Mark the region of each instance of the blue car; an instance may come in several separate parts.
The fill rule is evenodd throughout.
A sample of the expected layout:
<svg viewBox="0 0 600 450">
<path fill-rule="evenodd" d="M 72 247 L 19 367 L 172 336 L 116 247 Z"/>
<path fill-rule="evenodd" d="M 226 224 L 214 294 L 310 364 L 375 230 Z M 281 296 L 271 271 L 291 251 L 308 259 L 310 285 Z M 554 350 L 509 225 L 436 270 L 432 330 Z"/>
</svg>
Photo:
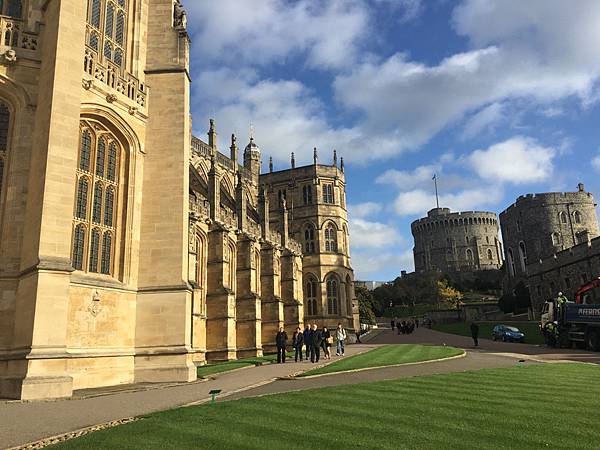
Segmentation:
<svg viewBox="0 0 600 450">
<path fill-rule="evenodd" d="M 492 331 L 492 340 L 496 341 L 501 340 L 505 342 L 524 342 L 525 335 L 518 328 L 510 326 L 502 325 L 496 325 Z"/>
</svg>

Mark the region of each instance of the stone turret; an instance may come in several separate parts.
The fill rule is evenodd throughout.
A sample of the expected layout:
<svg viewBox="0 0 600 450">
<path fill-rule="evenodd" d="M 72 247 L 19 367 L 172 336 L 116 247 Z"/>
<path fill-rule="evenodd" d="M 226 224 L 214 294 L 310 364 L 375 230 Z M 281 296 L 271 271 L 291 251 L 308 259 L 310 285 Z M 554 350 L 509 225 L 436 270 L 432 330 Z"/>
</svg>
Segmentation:
<svg viewBox="0 0 600 450">
<path fill-rule="evenodd" d="M 261 154 L 260 149 L 255 142 L 253 136 L 251 136 L 250 141 L 246 147 L 244 153 L 244 167 L 250 171 L 252 175 L 252 178 L 257 185 L 260 173 L 261 163 Z"/>
</svg>

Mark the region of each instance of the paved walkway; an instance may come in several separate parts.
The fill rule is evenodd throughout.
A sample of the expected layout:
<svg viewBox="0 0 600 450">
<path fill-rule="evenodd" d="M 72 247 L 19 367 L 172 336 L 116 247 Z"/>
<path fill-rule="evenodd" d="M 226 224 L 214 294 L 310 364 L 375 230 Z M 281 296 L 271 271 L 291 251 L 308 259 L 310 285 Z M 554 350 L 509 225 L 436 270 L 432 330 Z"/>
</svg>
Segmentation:
<svg viewBox="0 0 600 450">
<path fill-rule="evenodd" d="M 125 391 L 117 391 L 113 388 L 106 389 L 106 395 L 100 395 L 102 390 L 79 391 L 73 399 L 51 401 L 31 402 L 8 401 L 0 402 L 0 448 L 8 448 L 28 443 L 48 437 L 115 420 L 148 414 L 154 412 L 174 408 L 192 403 L 209 401 L 209 390 L 221 388 L 223 396 L 245 389 L 271 382 L 280 377 L 286 377 L 299 372 L 308 370 L 316 366 L 308 362 L 299 363 L 289 362 L 285 364 L 269 364 L 215 375 L 214 379 L 192 383 L 156 385 L 149 389 L 145 385 L 136 391 L 130 391 L 136 386 L 124 386 Z M 368 344 L 347 346 L 346 356 L 366 351 L 375 346 Z"/>
<path fill-rule="evenodd" d="M 420 328 L 412 335 L 398 335 L 389 330 L 379 330 L 368 343 L 348 346 L 346 352 L 348 356 L 368 350 L 379 344 L 402 343 L 444 344 L 467 349 L 468 355 L 464 358 L 425 364 L 391 367 L 351 373 L 336 374 L 315 378 L 287 380 L 275 380 L 315 367 L 308 362 L 266 365 L 216 375 L 214 379 L 195 383 L 174 385 L 130 386 L 80 391 L 74 399 L 32 403 L 14 402 L 0 402 L 0 448 L 21 445 L 44 438 L 115 420 L 142 415 L 186 405 L 209 401 L 208 392 L 212 389 L 223 389 L 222 397 L 229 399 L 345 384 L 376 381 L 431 374 L 513 366 L 522 358 L 529 364 L 539 361 L 568 360 L 600 363 L 600 354 L 582 351 L 558 350 L 524 344 L 510 344 L 480 339 L 480 347 L 474 349 L 470 338 L 448 334 Z"/>
</svg>

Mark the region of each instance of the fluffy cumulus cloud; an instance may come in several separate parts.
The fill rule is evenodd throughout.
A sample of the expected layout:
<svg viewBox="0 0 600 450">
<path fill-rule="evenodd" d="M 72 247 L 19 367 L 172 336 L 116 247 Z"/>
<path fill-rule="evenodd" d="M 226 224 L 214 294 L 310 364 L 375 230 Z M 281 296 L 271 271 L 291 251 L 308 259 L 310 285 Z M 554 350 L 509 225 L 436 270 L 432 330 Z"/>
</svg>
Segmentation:
<svg viewBox="0 0 600 450">
<path fill-rule="evenodd" d="M 380 212 L 383 208 L 381 204 L 374 202 L 363 202 L 365 203 L 353 204 L 348 204 L 348 213 L 350 217 L 357 218 L 361 218 L 361 219 L 370 217 Z"/>
<path fill-rule="evenodd" d="M 521 99 L 530 107 L 537 104 L 542 115 L 559 111 L 555 104 L 569 97 L 577 97 L 584 106 L 597 101 L 600 96 L 595 88 L 600 74 L 600 4 L 594 0 L 583 0 L 570 4 L 557 0 L 531 0 L 524 4 L 516 0 L 463 1 L 454 9 L 451 22 L 456 33 L 466 38 L 470 46 L 433 64 L 422 63 L 402 51 L 385 58 L 370 52 L 369 43 L 378 40 L 374 7 L 385 7 L 401 21 L 415 19 L 423 10 L 423 2 L 415 0 L 300 0 L 296 2 L 277 0 L 199 2 L 187 0 L 193 41 L 194 101 L 202 115 L 215 115 L 223 125 L 220 129 L 245 134 L 252 120 L 264 147 L 280 161 L 287 160 L 291 151 L 309 154 L 312 147 L 344 149 L 353 163 L 386 158 L 408 150 L 418 149 L 444 128 L 462 123 L 463 138 L 468 139 L 493 129 L 506 118 L 506 108 Z M 284 67 L 291 60 L 294 67 L 305 67 L 332 74 L 327 80 L 338 109 L 351 120 L 341 121 L 331 116 L 323 102 L 321 89 L 315 92 L 291 73 L 282 72 L 283 79 L 271 79 L 273 66 Z"/>
<path fill-rule="evenodd" d="M 486 209 L 495 205 L 503 199 L 504 193 L 502 186 L 497 184 L 491 184 L 480 188 L 466 189 L 440 195 L 439 200 L 440 206 L 447 207 L 455 211 Z M 397 197 L 394 203 L 394 211 L 401 216 L 423 216 L 427 211 L 436 207 L 436 201 L 435 194 L 421 189 L 417 189 L 409 191 L 400 192 Z"/>
<path fill-rule="evenodd" d="M 382 278 L 386 277 L 383 281 L 391 280 L 398 276 L 400 270 L 406 270 L 410 272 L 414 270 L 414 263 L 412 250 L 406 249 L 399 252 L 360 252 L 362 251 L 353 252 L 352 257 L 353 264 L 357 279 L 370 279 L 374 274 Z"/>
<path fill-rule="evenodd" d="M 451 55 L 433 66 L 410 60 L 406 54 L 398 53 L 382 61 L 370 61 L 357 65 L 352 72 L 340 74 L 334 84 L 337 100 L 346 107 L 363 112 L 367 128 L 396 135 L 396 151 L 420 146 L 442 129 L 487 106 L 473 121 L 467 131 L 472 135 L 500 118 L 501 111 L 499 104 L 504 101 L 522 98 L 545 105 L 569 96 L 577 96 L 585 105 L 598 98 L 593 88 L 600 75 L 600 60 L 596 56 L 600 50 L 600 4 L 595 1 L 582 1 L 568 5 L 560 1 L 533 0 L 524 5 L 519 1 L 489 0 L 485 1 L 466 1 L 456 8 L 453 18 L 455 30 L 470 41 L 472 49 Z"/>
<path fill-rule="evenodd" d="M 381 223 L 357 218 L 353 218 L 349 222 L 352 247 L 360 249 L 373 249 L 389 247 L 400 242 L 401 238 L 397 231 L 391 226 Z"/>
<path fill-rule="evenodd" d="M 284 63 L 288 57 L 298 54 L 305 54 L 307 64 L 317 68 L 332 69 L 350 64 L 357 58 L 361 35 L 369 19 L 367 10 L 363 2 L 339 0 L 328 1 L 318 0 L 301 0 L 293 2 L 282 0 L 256 0 L 250 1 L 230 0 L 208 1 L 186 0 L 186 6 L 192 19 L 189 23 L 195 38 L 195 52 L 201 53 L 207 60 L 241 63 L 247 65 L 258 65 L 270 63 Z"/>
<path fill-rule="evenodd" d="M 600 151 L 592 160 L 591 162 L 592 166 L 596 171 L 600 172 Z"/>
<path fill-rule="evenodd" d="M 468 156 L 468 161 L 474 170 L 483 180 L 487 180 L 492 183 L 504 183 L 525 184 L 535 182 L 546 181 L 553 174 L 553 159 L 557 153 L 555 149 L 542 146 L 532 139 L 524 137 L 515 137 L 508 140 L 495 144 L 484 150 L 477 150 Z"/>
</svg>

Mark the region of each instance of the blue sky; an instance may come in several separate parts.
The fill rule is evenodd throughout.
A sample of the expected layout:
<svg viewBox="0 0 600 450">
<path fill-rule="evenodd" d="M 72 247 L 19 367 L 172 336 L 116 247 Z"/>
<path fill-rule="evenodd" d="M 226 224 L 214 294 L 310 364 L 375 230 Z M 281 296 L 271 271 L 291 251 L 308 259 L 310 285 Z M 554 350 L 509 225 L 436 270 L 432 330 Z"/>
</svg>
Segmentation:
<svg viewBox="0 0 600 450">
<path fill-rule="evenodd" d="M 456 210 L 485 210 L 501 212 L 522 193 L 573 190 L 580 181 L 596 196 L 600 195 L 600 2 L 595 0 L 571 2 L 560 0 L 328 0 L 184 0 L 192 42 L 192 107 L 195 135 L 205 136 L 209 117 L 216 118 L 221 150 L 226 152 L 232 131 L 245 146 L 251 122 L 255 129 L 255 137 L 263 153 L 263 171 L 271 155 L 277 168 L 287 168 L 291 151 L 299 163 L 309 163 L 316 145 L 321 161 L 330 161 L 334 147 L 345 160 L 353 266 L 358 279 L 386 280 L 395 278 L 402 270 L 413 270 L 410 223 L 436 205 L 431 178 L 435 172 L 439 176 L 440 204 Z"/>
</svg>

